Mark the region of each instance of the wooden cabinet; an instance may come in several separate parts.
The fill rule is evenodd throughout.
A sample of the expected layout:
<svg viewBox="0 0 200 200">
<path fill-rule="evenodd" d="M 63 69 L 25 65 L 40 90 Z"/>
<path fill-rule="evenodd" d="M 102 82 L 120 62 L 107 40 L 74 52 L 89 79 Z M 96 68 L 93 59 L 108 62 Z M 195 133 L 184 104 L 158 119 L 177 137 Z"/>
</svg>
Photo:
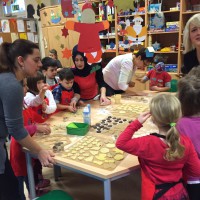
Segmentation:
<svg viewBox="0 0 200 200">
<path fill-rule="evenodd" d="M 65 50 L 65 48 L 72 50 L 74 46 L 78 43 L 79 35 L 80 34 L 74 31 L 68 31 L 68 36 L 66 37 L 63 35 L 62 30 L 64 27 L 64 25 L 67 20 L 71 20 L 76 21 L 76 17 L 68 19 L 64 18 L 62 14 L 60 5 L 55 5 L 57 6 L 52 6 L 46 7 L 40 10 L 41 22 L 43 36 L 43 40 L 45 52 L 45 56 L 49 56 L 49 50 L 52 49 L 56 49 L 58 53 L 58 58 L 64 67 L 69 67 L 73 66 L 73 61 L 71 57 L 69 59 L 65 58 L 63 58 L 63 53 L 61 52 Z"/>
</svg>

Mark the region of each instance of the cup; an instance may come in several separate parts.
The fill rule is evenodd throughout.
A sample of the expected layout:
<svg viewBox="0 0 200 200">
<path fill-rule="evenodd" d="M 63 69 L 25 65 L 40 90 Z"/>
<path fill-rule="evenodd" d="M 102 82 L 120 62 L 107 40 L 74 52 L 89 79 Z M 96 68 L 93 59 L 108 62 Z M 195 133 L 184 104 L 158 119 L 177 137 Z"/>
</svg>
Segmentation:
<svg viewBox="0 0 200 200">
<path fill-rule="evenodd" d="M 120 104 L 121 102 L 121 94 L 116 94 L 115 96 L 114 94 L 115 104 Z"/>
</svg>

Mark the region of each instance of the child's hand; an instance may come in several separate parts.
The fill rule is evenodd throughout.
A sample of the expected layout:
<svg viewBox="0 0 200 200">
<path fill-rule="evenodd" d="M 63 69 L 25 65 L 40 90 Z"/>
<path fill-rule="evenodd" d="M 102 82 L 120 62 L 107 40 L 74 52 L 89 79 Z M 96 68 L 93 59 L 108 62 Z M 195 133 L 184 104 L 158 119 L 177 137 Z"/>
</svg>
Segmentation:
<svg viewBox="0 0 200 200">
<path fill-rule="evenodd" d="M 76 112 L 77 108 L 76 110 L 76 106 L 75 108 L 71 106 L 67 106 L 69 107 L 67 109 L 71 112 Z"/>
<path fill-rule="evenodd" d="M 75 110 L 76 108 L 76 106 L 77 102 L 75 101 L 71 101 L 70 106 L 72 106 Z"/>
<path fill-rule="evenodd" d="M 145 112 L 141 114 L 140 114 L 138 118 L 138 121 L 142 124 L 151 116 L 150 112 Z"/>
<path fill-rule="evenodd" d="M 42 111 L 44 112 L 47 108 L 47 102 L 44 100 L 43 99 L 42 106 Z"/>
<path fill-rule="evenodd" d="M 50 126 L 47 124 L 38 124 L 36 125 L 37 127 L 37 132 L 44 133 L 46 135 L 50 134 L 51 132 Z"/>
<path fill-rule="evenodd" d="M 45 93 L 47 89 L 48 90 L 49 89 L 49 85 L 48 84 L 44 84 L 41 89 L 41 92 Z"/>
<path fill-rule="evenodd" d="M 130 88 L 131 87 L 134 87 L 135 86 L 135 82 L 132 82 L 132 81 L 128 84 Z"/>
</svg>

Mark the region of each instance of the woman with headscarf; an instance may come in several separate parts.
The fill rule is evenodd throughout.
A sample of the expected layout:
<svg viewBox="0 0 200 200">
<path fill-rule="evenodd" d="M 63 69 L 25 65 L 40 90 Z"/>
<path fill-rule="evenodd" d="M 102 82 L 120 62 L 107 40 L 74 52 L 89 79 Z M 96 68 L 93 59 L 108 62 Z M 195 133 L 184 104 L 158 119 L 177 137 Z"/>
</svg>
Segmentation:
<svg viewBox="0 0 200 200">
<path fill-rule="evenodd" d="M 106 92 L 105 83 L 103 77 L 101 64 L 90 65 L 87 63 L 87 59 L 84 55 L 84 53 L 79 52 L 78 49 L 78 45 L 77 45 L 73 48 L 72 57 L 75 66 L 72 68 L 75 78 L 74 77 L 75 82 L 79 85 L 80 91 L 80 95 L 82 100 L 87 100 L 96 99 L 98 96 L 100 90 L 100 104 L 102 105 L 106 105 L 110 104 L 110 100 L 106 97 Z"/>
</svg>

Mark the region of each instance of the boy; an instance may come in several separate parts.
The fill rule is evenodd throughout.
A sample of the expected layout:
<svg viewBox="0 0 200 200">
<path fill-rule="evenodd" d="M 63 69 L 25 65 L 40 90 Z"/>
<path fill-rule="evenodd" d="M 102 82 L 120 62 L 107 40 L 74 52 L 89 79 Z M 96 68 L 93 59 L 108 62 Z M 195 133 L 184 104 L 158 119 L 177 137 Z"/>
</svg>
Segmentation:
<svg viewBox="0 0 200 200">
<path fill-rule="evenodd" d="M 66 109 L 71 112 L 76 112 L 76 105 L 78 101 L 80 98 L 80 90 L 78 85 L 75 81 L 74 83 L 74 75 L 70 68 L 64 68 L 60 70 L 59 75 L 59 85 L 55 87 L 53 91 L 52 92 L 56 103 L 59 110 L 66 110 Z"/>
<path fill-rule="evenodd" d="M 58 84 L 58 77 L 56 76 L 57 74 L 57 62 L 53 59 L 49 57 L 46 57 L 42 59 L 42 73 L 44 74 L 45 78 L 45 83 L 46 83 L 50 86 L 50 90 L 53 90 Z"/>
<path fill-rule="evenodd" d="M 171 87 L 171 77 L 165 70 L 165 64 L 163 62 L 159 62 L 155 65 L 154 69 L 150 70 L 147 74 L 147 75 L 140 79 L 137 80 L 142 81 L 140 82 L 144 83 L 149 80 L 150 80 L 150 90 L 155 91 L 162 92 L 169 91 Z"/>
</svg>

